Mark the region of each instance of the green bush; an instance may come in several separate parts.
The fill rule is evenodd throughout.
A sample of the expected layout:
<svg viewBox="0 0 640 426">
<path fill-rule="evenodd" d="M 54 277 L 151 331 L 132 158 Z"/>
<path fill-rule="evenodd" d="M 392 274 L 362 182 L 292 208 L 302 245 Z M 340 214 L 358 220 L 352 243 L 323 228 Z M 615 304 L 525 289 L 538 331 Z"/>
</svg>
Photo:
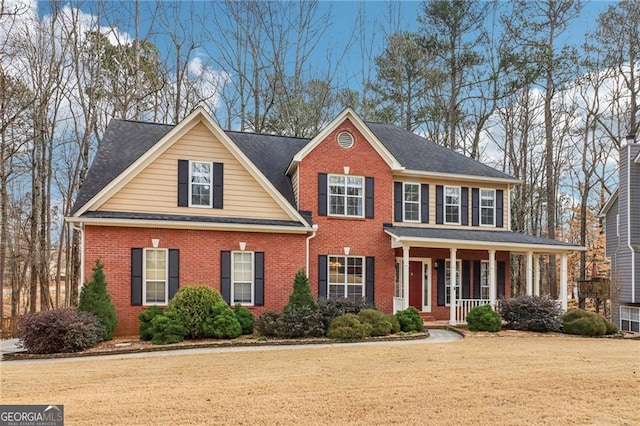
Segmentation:
<svg viewBox="0 0 640 426">
<path fill-rule="evenodd" d="M 370 324 L 362 323 L 355 314 L 348 313 L 337 317 L 332 321 L 328 328 L 327 337 L 334 339 L 344 339 L 349 340 L 360 339 L 371 336 L 372 328 Z"/>
<path fill-rule="evenodd" d="M 605 318 L 606 330 L 605 335 L 617 334 L 619 333 L 619 329 L 618 329 L 617 325 L 610 321 L 606 319 Z"/>
<path fill-rule="evenodd" d="M 500 310 L 500 314 L 507 323 L 507 328 L 540 332 L 547 332 L 560 331 L 562 326 L 562 322 L 560 318 L 561 310 L 556 301 L 547 297 L 535 296 L 519 296 L 515 298 L 506 299 L 501 302 Z"/>
<path fill-rule="evenodd" d="M 107 284 L 102 264 L 99 259 L 96 259 L 90 281 L 82 287 L 79 299 L 78 310 L 96 315 L 104 326 L 101 340 L 112 340 L 117 321 L 115 308 L 106 289 Z"/>
<path fill-rule="evenodd" d="M 277 337 L 277 328 L 278 324 L 277 321 L 281 314 L 273 311 L 267 311 L 257 318 L 255 324 L 256 331 L 261 335 L 267 337 Z"/>
<path fill-rule="evenodd" d="M 168 310 L 160 315 L 155 316 L 151 322 L 151 327 L 153 335 L 152 340 L 152 344 L 165 344 L 178 343 L 183 341 L 187 334 L 187 331 L 182 322 L 181 318 L 177 312 L 173 310 Z"/>
<path fill-rule="evenodd" d="M 139 331 L 140 339 L 146 341 L 152 340 L 153 336 L 152 321 L 157 315 L 162 315 L 164 311 L 161 307 L 157 306 L 150 306 L 150 307 L 141 312 L 138 316 L 139 322 Z"/>
<path fill-rule="evenodd" d="M 335 298 L 326 298 L 319 300 L 318 305 L 317 304 L 318 311 L 321 317 L 325 334 L 332 320 L 337 317 L 347 313 L 357 314 L 364 309 L 373 308 L 373 305 L 363 298 L 359 299 Z"/>
<path fill-rule="evenodd" d="M 254 316 L 252 312 L 248 308 L 244 307 L 238 302 L 235 307 L 233 312 L 241 326 L 242 332 L 243 335 L 252 334 L 254 327 Z"/>
<path fill-rule="evenodd" d="M 393 326 L 390 320 L 389 321 L 389 316 L 377 310 L 369 308 L 360 311 L 357 316 L 360 322 L 364 324 L 369 324 L 372 329 L 370 335 L 373 336 L 385 336 L 390 334 Z"/>
<path fill-rule="evenodd" d="M 399 321 L 396 315 L 392 314 L 388 314 L 387 316 L 392 326 L 391 330 L 391 334 L 395 334 L 401 331 L 401 326 Z"/>
<path fill-rule="evenodd" d="M 210 315 L 205 321 L 203 325 L 203 337 L 226 338 L 230 339 L 238 337 L 242 334 L 242 328 L 234 313 L 226 302 L 222 301 L 219 301 L 212 307 Z"/>
<path fill-rule="evenodd" d="M 471 331 L 486 331 L 495 332 L 500 331 L 502 323 L 500 315 L 494 311 L 490 305 L 481 305 L 470 310 L 466 318 L 468 329 Z"/>
<path fill-rule="evenodd" d="M 571 334 L 587 336 L 599 336 L 607 334 L 614 334 L 618 332 L 618 328 L 614 324 L 597 314 L 580 309 L 574 309 L 569 311 L 562 317 L 563 331 L 568 334 Z"/>
<path fill-rule="evenodd" d="M 38 354 L 77 352 L 91 348 L 101 341 L 104 331 L 104 326 L 96 315 L 71 309 L 58 309 L 29 314 L 18 319 L 18 335 L 21 339 L 20 343 L 28 352 Z"/>
<path fill-rule="evenodd" d="M 300 307 L 295 310 L 282 312 L 284 313 L 277 318 L 276 332 L 276 336 L 282 338 L 322 337 L 325 332 L 320 314 L 317 310 L 307 307 Z"/>
<path fill-rule="evenodd" d="M 410 307 L 404 310 L 396 312 L 395 314 L 399 321 L 402 332 L 411 332 L 413 331 L 420 332 L 424 330 L 424 323 L 420 315 L 420 312 L 414 307 L 410 306 Z"/>
<path fill-rule="evenodd" d="M 311 291 L 308 279 L 304 270 L 300 268 L 297 272 L 294 280 L 293 291 L 289 298 L 288 304 L 284 308 L 284 312 L 295 310 L 301 308 L 309 308 L 315 310 L 316 306 L 314 298 Z"/>
<path fill-rule="evenodd" d="M 203 326 L 206 319 L 211 315 L 211 311 L 214 305 L 218 302 L 224 302 L 219 292 L 209 287 L 203 286 L 186 286 L 179 290 L 169 303 L 168 309 L 176 312 L 180 318 L 187 332 L 185 338 L 200 338 L 204 337 Z"/>
</svg>

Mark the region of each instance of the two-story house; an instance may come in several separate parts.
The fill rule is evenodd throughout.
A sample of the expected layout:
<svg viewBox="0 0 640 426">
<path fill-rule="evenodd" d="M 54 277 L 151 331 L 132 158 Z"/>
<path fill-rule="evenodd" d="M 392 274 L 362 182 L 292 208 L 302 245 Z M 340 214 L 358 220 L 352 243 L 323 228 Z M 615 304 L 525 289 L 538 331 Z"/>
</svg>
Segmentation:
<svg viewBox="0 0 640 426">
<path fill-rule="evenodd" d="M 640 144 L 635 143 L 635 136 L 628 136 L 626 144 L 620 148 L 619 171 L 618 187 L 604 206 L 600 216 L 605 216 L 605 237 L 606 241 L 605 250 L 605 256 L 611 260 L 611 273 L 612 321 L 618 325 L 621 330 L 627 331 L 640 332 Z"/>
<path fill-rule="evenodd" d="M 137 314 L 148 305 L 166 305 L 181 285 L 202 284 L 216 288 L 230 304 L 241 303 L 258 315 L 267 310 L 280 310 L 287 303 L 296 271 L 304 267 L 317 297 L 367 298 L 383 311 L 391 313 L 414 305 L 427 318 L 459 323 L 471 307 L 510 296 L 509 261 L 512 254 L 527 256 L 527 294 L 540 294 L 539 255 L 556 253 L 561 263 L 561 303 L 567 308 L 567 254 L 582 247 L 509 231 L 509 191 L 519 181 L 499 171 L 394 126 L 365 122 L 348 108 L 311 140 L 222 130 L 200 107 L 176 126 L 117 120 L 111 120 L 68 221 L 82 234 L 83 272 L 87 277 L 96 258 L 102 260 L 118 318 L 117 334 L 137 333 Z"/>
</svg>

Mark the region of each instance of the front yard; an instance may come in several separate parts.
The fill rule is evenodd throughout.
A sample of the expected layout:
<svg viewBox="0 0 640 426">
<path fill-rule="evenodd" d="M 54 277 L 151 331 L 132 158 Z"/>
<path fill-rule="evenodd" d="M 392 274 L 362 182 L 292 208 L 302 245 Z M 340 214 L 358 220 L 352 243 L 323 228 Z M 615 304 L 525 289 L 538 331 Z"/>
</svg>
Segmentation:
<svg viewBox="0 0 640 426">
<path fill-rule="evenodd" d="M 432 424 L 638 424 L 640 420 L 640 340 L 530 335 L 512 335 L 477 334 L 455 343 L 437 344 L 391 342 L 374 346 L 282 347 L 274 350 L 171 355 L 157 353 L 139 358 L 84 358 L 45 362 L 1 362 L 1 392 L 3 404 L 64 404 L 67 424 Z"/>
</svg>

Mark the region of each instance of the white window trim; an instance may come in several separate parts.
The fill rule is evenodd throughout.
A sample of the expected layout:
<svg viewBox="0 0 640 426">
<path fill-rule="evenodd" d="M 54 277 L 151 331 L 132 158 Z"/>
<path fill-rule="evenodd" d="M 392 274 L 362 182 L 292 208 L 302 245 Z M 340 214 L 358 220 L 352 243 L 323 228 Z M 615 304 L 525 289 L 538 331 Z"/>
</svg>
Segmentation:
<svg viewBox="0 0 640 426">
<path fill-rule="evenodd" d="M 496 227 L 496 190 L 491 188 L 480 188 L 479 191 L 479 218 L 478 218 L 480 226 L 491 227 Z M 492 199 L 493 201 L 493 208 L 483 207 L 482 204 L 482 199 L 483 201 L 482 192 L 484 191 L 491 191 L 493 195 Z M 494 214 L 492 215 L 493 221 L 492 223 L 483 224 L 482 221 L 483 216 L 482 213 L 483 209 L 487 210 L 492 209 Z"/>
<path fill-rule="evenodd" d="M 461 225 L 461 216 L 462 212 L 461 211 L 462 192 L 460 186 L 444 186 L 443 191 L 443 220 L 444 224 L 451 225 Z M 456 222 L 451 222 L 447 220 L 447 206 L 458 206 L 458 218 Z M 458 201 L 457 205 L 455 204 L 447 204 L 447 189 L 457 189 L 458 195 Z"/>
<path fill-rule="evenodd" d="M 169 266 L 168 249 L 158 248 L 143 248 L 142 271 L 143 275 L 142 280 L 142 284 L 143 306 L 151 306 L 155 305 L 160 306 L 166 306 L 168 303 L 169 274 L 168 268 Z M 153 302 L 147 302 L 147 259 L 147 251 L 163 251 L 165 255 L 165 303 Z"/>
<path fill-rule="evenodd" d="M 189 207 L 204 208 L 212 208 L 213 204 L 213 162 L 191 160 L 189 162 L 188 199 L 188 203 Z M 197 163 L 198 164 L 209 164 L 209 171 L 210 169 L 209 178 L 210 181 L 209 186 L 209 205 L 197 204 L 192 204 L 192 189 L 194 184 L 192 181 L 192 173 L 193 169 L 192 165 Z"/>
<path fill-rule="evenodd" d="M 403 182 L 402 200 L 403 218 L 403 222 L 421 223 L 421 220 L 421 188 L 420 184 L 415 182 Z M 417 202 L 411 201 L 407 201 L 405 197 L 406 193 L 406 189 L 407 185 L 413 185 L 418 187 L 418 198 Z M 407 203 L 412 204 L 417 204 L 418 208 L 418 216 L 417 220 L 407 219 L 406 214 L 407 211 L 406 206 Z"/>
<path fill-rule="evenodd" d="M 365 205 L 366 191 L 365 184 L 366 184 L 364 176 L 360 176 L 341 174 L 328 174 L 327 181 L 327 215 L 334 217 L 340 217 L 363 218 L 365 217 Z M 347 200 L 349 197 L 347 194 L 347 185 L 346 183 L 348 178 L 357 178 L 361 180 L 362 195 L 359 197 L 361 201 L 361 215 L 352 215 L 348 214 L 348 207 Z M 344 186 L 345 192 L 343 196 L 344 200 L 344 214 L 339 214 L 331 213 L 331 201 L 332 195 L 330 189 L 332 185 L 331 182 L 331 178 L 336 176 L 345 178 L 345 184 Z"/>
<path fill-rule="evenodd" d="M 481 260 L 480 283 L 480 295 L 473 295 L 477 298 L 483 299 L 482 298 L 482 289 L 485 288 L 487 289 L 487 296 L 488 296 L 485 300 L 489 299 L 490 293 L 490 280 L 489 276 L 490 262 L 487 260 Z M 486 265 L 487 271 L 486 281 L 486 285 L 485 286 L 482 280 L 482 269 L 483 265 Z"/>
<path fill-rule="evenodd" d="M 331 265 L 330 258 L 341 258 L 345 260 L 345 265 L 348 265 L 347 259 L 352 259 L 356 258 L 361 259 L 362 263 L 362 293 L 361 298 L 366 298 L 366 260 L 364 256 L 333 255 L 327 255 L 327 298 L 330 298 L 330 288 L 332 284 L 336 285 L 339 284 L 344 287 L 344 293 L 343 298 L 348 298 L 347 292 L 348 282 L 346 282 L 347 273 L 345 271 L 345 282 L 339 283 L 335 283 L 331 281 Z"/>
<path fill-rule="evenodd" d="M 620 322 L 619 326 L 621 331 L 631 331 L 633 328 L 630 323 L 638 323 L 638 327 L 640 330 L 640 307 L 628 306 L 620 306 Z M 638 317 L 635 319 L 631 319 L 632 311 L 637 311 Z M 622 327 L 623 320 L 629 322 L 629 326 L 628 329 Z"/>
<path fill-rule="evenodd" d="M 457 286 L 456 299 L 457 301 L 461 297 L 462 287 L 462 259 L 456 259 L 456 268 L 458 279 L 456 285 Z M 448 286 L 447 284 L 447 280 L 449 277 L 450 272 L 450 268 L 447 268 L 447 264 L 450 263 L 450 259 L 445 259 L 445 306 L 450 306 L 450 281 Z M 449 301 L 446 300 L 449 299 Z"/>
<path fill-rule="evenodd" d="M 230 295 L 231 305 L 235 305 L 236 303 L 240 303 L 244 306 L 255 306 L 255 252 L 249 251 L 231 251 L 231 284 Z M 237 253 L 250 254 L 251 256 L 251 270 L 250 268 L 251 276 L 251 302 L 235 302 L 235 274 L 234 260 Z"/>
</svg>

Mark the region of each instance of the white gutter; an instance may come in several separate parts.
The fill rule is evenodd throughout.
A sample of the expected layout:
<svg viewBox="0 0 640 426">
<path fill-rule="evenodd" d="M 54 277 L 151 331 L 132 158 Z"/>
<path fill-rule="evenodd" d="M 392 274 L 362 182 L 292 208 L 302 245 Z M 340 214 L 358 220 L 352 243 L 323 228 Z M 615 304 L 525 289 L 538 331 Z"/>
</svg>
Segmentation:
<svg viewBox="0 0 640 426">
<path fill-rule="evenodd" d="M 306 267 L 305 271 L 307 278 L 309 278 L 309 274 L 310 252 L 310 240 L 316 236 L 318 228 L 318 224 L 314 224 L 312 227 L 313 229 L 313 233 L 309 236 L 306 239 Z"/>
<path fill-rule="evenodd" d="M 635 250 L 631 243 L 631 171 L 631 146 L 634 142 L 635 136 L 629 135 L 627 138 L 627 207 L 627 221 L 628 225 L 627 232 L 627 245 L 631 253 L 631 302 L 636 303 L 635 296 Z"/>
<path fill-rule="evenodd" d="M 83 286 L 85 282 L 85 256 L 84 249 L 85 243 L 84 224 L 81 222 L 77 223 L 72 223 L 72 228 L 80 233 L 80 259 L 81 263 L 80 272 L 80 282 Z"/>
</svg>

